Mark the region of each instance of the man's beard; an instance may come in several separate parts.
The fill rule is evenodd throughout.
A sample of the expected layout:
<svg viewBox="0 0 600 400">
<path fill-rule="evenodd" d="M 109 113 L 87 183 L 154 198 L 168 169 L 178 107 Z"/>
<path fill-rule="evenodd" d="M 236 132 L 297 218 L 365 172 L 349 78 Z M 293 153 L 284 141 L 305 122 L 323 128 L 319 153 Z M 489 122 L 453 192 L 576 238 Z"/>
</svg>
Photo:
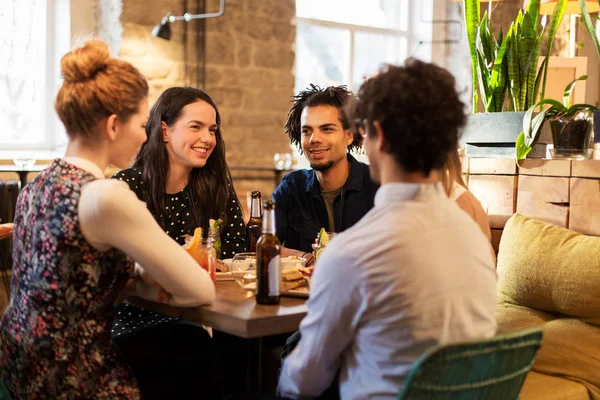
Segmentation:
<svg viewBox="0 0 600 400">
<path fill-rule="evenodd" d="M 323 164 L 317 164 L 311 163 L 310 165 L 313 170 L 321 172 L 330 169 L 334 164 L 334 162 L 330 160 L 330 161 L 327 162 Z"/>
</svg>

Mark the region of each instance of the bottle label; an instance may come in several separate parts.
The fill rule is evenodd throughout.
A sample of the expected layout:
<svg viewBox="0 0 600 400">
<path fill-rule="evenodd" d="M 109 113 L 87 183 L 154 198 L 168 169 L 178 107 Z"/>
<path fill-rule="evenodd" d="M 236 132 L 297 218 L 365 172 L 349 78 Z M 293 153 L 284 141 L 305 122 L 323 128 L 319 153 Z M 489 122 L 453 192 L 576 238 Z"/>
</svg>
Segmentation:
<svg viewBox="0 0 600 400">
<path fill-rule="evenodd" d="M 280 256 L 278 255 L 272 259 L 269 263 L 269 296 L 280 296 Z"/>
</svg>

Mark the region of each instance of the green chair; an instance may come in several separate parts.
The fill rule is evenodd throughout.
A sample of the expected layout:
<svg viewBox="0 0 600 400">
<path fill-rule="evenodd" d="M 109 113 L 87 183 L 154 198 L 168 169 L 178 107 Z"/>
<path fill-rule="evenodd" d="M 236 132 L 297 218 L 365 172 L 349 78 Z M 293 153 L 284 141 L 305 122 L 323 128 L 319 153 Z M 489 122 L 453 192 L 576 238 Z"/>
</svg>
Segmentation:
<svg viewBox="0 0 600 400">
<path fill-rule="evenodd" d="M 414 365 L 399 395 L 399 400 L 472 400 L 510 400 L 517 399 L 526 376 L 534 362 L 537 351 L 541 345 L 542 333 L 541 329 L 537 328 L 498 336 L 489 339 L 436 346 L 422 355 Z"/>
</svg>

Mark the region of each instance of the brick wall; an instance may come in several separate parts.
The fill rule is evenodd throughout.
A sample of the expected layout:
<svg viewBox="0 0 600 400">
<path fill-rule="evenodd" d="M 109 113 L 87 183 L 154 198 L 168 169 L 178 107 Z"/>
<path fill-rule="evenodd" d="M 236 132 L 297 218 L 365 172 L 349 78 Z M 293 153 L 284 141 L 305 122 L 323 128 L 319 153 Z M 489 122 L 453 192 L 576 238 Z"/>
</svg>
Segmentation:
<svg viewBox="0 0 600 400">
<path fill-rule="evenodd" d="M 135 64 L 147 77 L 150 83 L 152 102 L 166 87 L 197 83 L 196 53 L 198 40 L 197 32 L 202 23 L 206 23 L 205 89 L 215 100 L 222 116 L 222 127 L 230 166 L 273 167 L 273 153 L 289 152 L 290 148 L 283 129 L 294 85 L 293 77 L 295 29 L 292 20 L 295 14 L 295 0 L 227 0 L 224 16 L 217 18 L 187 23 L 187 35 L 184 43 L 184 22 L 171 23 L 172 39 L 168 41 L 150 36 L 151 29 L 170 11 L 177 15 L 183 14 L 183 0 L 156 0 L 150 7 L 146 0 L 124 0 L 122 18 L 124 33 L 119 56 Z M 259 189 L 268 197 L 274 188 L 273 173 L 251 171 L 235 171 L 234 175 L 236 190 L 243 201 L 247 191 Z M 216 12 L 219 7 L 219 0 L 207 0 L 206 12 Z M 188 0 L 188 12 L 197 13 L 195 0 Z"/>
</svg>

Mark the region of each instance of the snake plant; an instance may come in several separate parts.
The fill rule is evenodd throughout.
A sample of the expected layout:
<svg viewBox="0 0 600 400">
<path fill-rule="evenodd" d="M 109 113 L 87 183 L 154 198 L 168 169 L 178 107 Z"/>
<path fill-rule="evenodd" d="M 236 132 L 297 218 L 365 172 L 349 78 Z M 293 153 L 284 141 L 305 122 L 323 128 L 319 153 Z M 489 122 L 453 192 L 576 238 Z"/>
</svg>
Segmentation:
<svg viewBox="0 0 600 400">
<path fill-rule="evenodd" d="M 600 42 L 596 33 L 592 19 L 589 14 L 585 0 L 579 0 L 579 3 L 581 11 L 581 17 L 588 32 L 592 39 L 598 55 L 600 59 Z M 600 0 L 598 0 L 598 4 L 600 5 Z"/>
<path fill-rule="evenodd" d="M 548 56 L 538 69 L 544 29 L 540 23 L 540 0 L 531 0 L 525 12 L 519 11 L 504 38 L 501 31 L 496 39 L 490 28 L 491 22 L 486 12 L 480 19 L 480 0 L 463 0 L 464 4 L 466 27 L 472 64 L 473 80 L 473 112 L 478 112 L 479 93 L 486 112 L 515 111 L 525 111 L 537 102 L 537 98 L 543 98 L 547 76 Z M 568 0 L 559 0 L 552 16 L 548 32 L 548 39 L 546 47 L 546 54 L 550 54 L 554 37 L 563 18 Z"/>
</svg>

